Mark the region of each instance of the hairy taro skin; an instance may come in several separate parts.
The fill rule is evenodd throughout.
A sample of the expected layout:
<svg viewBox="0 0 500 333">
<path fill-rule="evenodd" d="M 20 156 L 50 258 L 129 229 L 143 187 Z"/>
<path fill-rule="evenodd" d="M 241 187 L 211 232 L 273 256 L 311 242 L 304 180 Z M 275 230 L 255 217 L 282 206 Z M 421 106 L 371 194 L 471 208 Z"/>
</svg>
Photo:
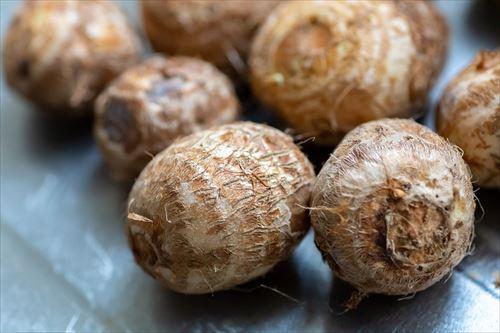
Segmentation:
<svg viewBox="0 0 500 333">
<path fill-rule="evenodd" d="M 170 145 L 177 138 L 215 126 L 235 121 L 239 114 L 240 106 L 230 80 L 222 73 L 209 63 L 194 58 L 153 56 L 149 59 L 127 70 L 109 85 L 96 102 L 94 131 L 96 140 L 113 177 L 117 180 L 130 180 L 137 176 L 154 155 Z"/>
<path fill-rule="evenodd" d="M 290 1 L 278 6 L 262 25 L 253 42 L 249 61 L 252 87 L 257 97 L 276 111 L 297 133 L 316 137 L 317 142 L 328 145 L 337 142 L 350 130 L 363 122 L 388 117 L 411 117 L 419 114 L 426 102 L 427 95 L 445 60 L 448 31 L 444 19 L 430 1 Z"/>
<path fill-rule="evenodd" d="M 436 113 L 436 125 L 439 134 L 447 138 L 462 149 L 464 153 L 464 158 L 470 167 L 478 186 L 500 188 L 500 50 L 495 51 L 481 51 L 469 65 L 450 82 L 443 94 Z"/>
<path fill-rule="evenodd" d="M 474 233 L 474 214 L 475 204 L 469 171 L 458 149 L 436 134 L 411 120 L 385 119 L 366 123 L 354 129 L 343 140 L 320 171 L 312 196 L 311 222 L 315 233 L 315 241 L 324 258 L 338 277 L 350 283 L 362 293 L 376 293 L 392 295 L 406 295 L 426 289 L 450 273 L 469 251 Z"/>
<path fill-rule="evenodd" d="M 312 165 L 293 142 L 291 137 L 269 126 L 247 122 L 220 126 L 184 137 L 156 156 L 144 169 L 134 185 L 129 197 L 127 228 L 130 244 L 137 262 L 143 269 L 164 285 L 178 292 L 189 294 L 202 294 L 230 288 L 264 274 L 279 262 L 286 259 L 308 230 L 309 221 L 306 209 L 315 177 Z"/>
<path fill-rule="evenodd" d="M 25 97 L 46 111 L 58 113 L 68 116 L 87 114 L 91 109 L 94 99 L 104 86 L 123 70 L 138 60 L 140 52 L 140 44 L 135 33 L 118 7 L 110 1 L 98 0 L 88 0 L 84 1 L 66 0 L 54 1 L 25 1 L 13 19 L 5 37 L 3 57 L 7 83 Z"/>
<path fill-rule="evenodd" d="M 258 1 L 244 0 L 221 1 L 215 0 L 170 0 L 166 1 L 146 0 L 141 2 L 143 17 L 144 28 L 154 49 L 168 54 L 194 56 L 199 57 L 215 65 L 225 72 L 233 76 L 238 72 L 244 74 L 251 40 L 257 28 L 279 1 L 275 0 Z"/>
</svg>

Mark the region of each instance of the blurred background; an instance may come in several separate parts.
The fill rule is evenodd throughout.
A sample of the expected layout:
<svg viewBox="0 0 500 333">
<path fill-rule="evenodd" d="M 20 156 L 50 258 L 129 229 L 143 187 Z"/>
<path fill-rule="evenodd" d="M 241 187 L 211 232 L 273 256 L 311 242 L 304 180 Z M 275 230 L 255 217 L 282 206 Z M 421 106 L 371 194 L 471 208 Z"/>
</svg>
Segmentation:
<svg viewBox="0 0 500 333">
<path fill-rule="evenodd" d="M 361 304 L 358 310 L 342 314 L 340 304 L 350 296 L 351 287 L 332 277 L 330 269 L 322 261 L 309 233 L 291 259 L 277 267 L 267 276 L 233 290 L 205 296 L 185 296 L 163 289 L 135 265 L 124 236 L 123 213 L 129 186 L 116 184 L 109 178 L 91 135 L 91 123 L 82 124 L 48 119 L 33 111 L 30 105 L 6 87 L 2 67 L 1 96 L 1 227 L 1 305 L 0 328 L 2 332 L 25 331 L 198 331 L 202 332 L 279 331 L 393 331 L 500 332 L 500 192 L 481 190 L 477 194 L 486 213 L 479 208 L 475 253 L 464 260 L 447 281 L 439 283 L 409 300 L 399 300 L 393 297 L 371 296 Z M 500 6 L 495 7 L 492 1 L 455 1 L 436 1 L 449 22 L 451 36 L 447 63 L 431 96 L 431 110 L 446 83 L 483 48 L 491 49 L 500 45 Z M 268 113 L 254 102 L 246 88 L 242 87 L 239 92 L 246 105 L 246 118 L 275 123 Z M 13 13 L 21 2 L 1 0 L 1 30 L 2 42 Z M 140 31 L 139 12 L 135 1 L 117 1 Z M 329 153 L 310 148 L 308 152 L 319 167 Z M 425 125 L 433 126 L 433 111 L 424 118 Z"/>
</svg>

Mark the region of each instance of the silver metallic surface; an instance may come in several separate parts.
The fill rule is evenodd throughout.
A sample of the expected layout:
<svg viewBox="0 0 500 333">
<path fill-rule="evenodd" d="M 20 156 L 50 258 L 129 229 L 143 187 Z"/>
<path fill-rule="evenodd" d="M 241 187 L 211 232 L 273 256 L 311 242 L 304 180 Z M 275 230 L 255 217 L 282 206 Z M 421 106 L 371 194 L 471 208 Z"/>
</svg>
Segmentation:
<svg viewBox="0 0 500 333">
<path fill-rule="evenodd" d="M 409 332 L 422 331 L 461 332 L 500 331 L 500 289 L 494 285 L 500 282 L 500 191 L 477 191 L 486 214 L 477 225 L 476 248 L 472 256 L 466 258 L 450 278 L 407 300 L 375 295 L 363 301 L 357 311 L 341 314 L 340 304 L 349 297 L 350 287 L 334 278 L 315 247 L 310 234 L 295 252 L 293 258 L 279 266 L 266 277 L 242 286 L 233 291 L 204 296 L 185 296 L 163 289 L 135 265 L 124 236 L 123 215 L 128 187 L 111 182 L 90 134 L 90 123 L 84 125 L 45 118 L 6 87 L 2 73 L 1 92 L 1 305 L 0 331 L 170 331 L 228 332 L 261 331 Z M 477 50 L 500 45 L 500 8 L 482 1 L 444 1 L 437 4 L 448 18 L 451 29 L 450 51 L 447 65 L 433 93 L 433 105 L 448 80 L 472 59 Z M 13 11 L 20 4 L 16 1 L 1 1 L 1 33 L 2 39 Z M 138 11 L 133 1 L 122 1 L 122 5 L 138 25 Z M 312 152 L 315 160 L 323 160 L 326 154 Z M 254 119 L 267 119 L 265 113 L 248 117 Z M 428 115 L 425 122 L 432 126 L 432 115 Z"/>
</svg>

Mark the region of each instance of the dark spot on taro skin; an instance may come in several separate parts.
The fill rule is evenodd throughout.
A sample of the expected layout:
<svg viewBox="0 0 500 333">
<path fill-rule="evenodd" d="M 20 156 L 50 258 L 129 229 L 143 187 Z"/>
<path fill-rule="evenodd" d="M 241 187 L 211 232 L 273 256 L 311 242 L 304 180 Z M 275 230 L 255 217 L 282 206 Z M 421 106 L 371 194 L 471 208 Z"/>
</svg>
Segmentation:
<svg viewBox="0 0 500 333">
<path fill-rule="evenodd" d="M 208 9 L 208 12 L 212 14 L 216 14 L 217 10 L 216 6 L 214 4 L 210 4 L 207 9 Z"/>
<path fill-rule="evenodd" d="M 167 96 L 174 96 L 181 93 L 184 84 L 184 80 L 179 77 L 166 77 L 165 79 L 155 82 L 150 89 L 146 92 L 148 100 L 151 102 L 156 103 L 164 97 Z"/>
<path fill-rule="evenodd" d="M 158 258 L 155 251 L 150 243 L 146 240 L 144 236 L 135 234 L 131 240 L 132 247 L 132 251 L 135 257 L 140 263 L 144 263 L 148 267 L 153 267 L 158 263 Z"/>
<path fill-rule="evenodd" d="M 129 104 L 125 101 L 115 98 L 111 98 L 106 104 L 104 118 L 104 127 L 110 140 L 114 142 L 122 144 L 122 145 L 126 152 L 132 152 L 140 141 L 140 133 L 136 127 L 134 118 Z"/>
<path fill-rule="evenodd" d="M 17 72 L 20 77 L 25 79 L 29 78 L 31 72 L 31 68 L 29 60 L 23 59 L 19 61 L 17 67 Z"/>
<path fill-rule="evenodd" d="M 387 245 L 386 229 L 384 225 L 382 225 L 377 229 L 379 229 L 377 234 L 376 235 L 375 243 L 377 247 L 384 250 L 388 250 Z M 381 220 L 383 219 L 385 223 L 385 213 L 384 216 Z"/>
</svg>

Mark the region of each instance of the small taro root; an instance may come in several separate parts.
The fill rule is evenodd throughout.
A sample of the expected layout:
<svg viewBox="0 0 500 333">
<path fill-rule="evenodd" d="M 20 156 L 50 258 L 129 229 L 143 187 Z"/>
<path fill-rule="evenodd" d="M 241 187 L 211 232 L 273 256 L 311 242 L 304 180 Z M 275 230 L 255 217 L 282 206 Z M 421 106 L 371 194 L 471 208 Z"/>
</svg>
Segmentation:
<svg viewBox="0 0 500 333">
<path fill-rule="evenodd" d="M 471 168 L 474 178 L 480 187 L 500 187 L 500 50 L 494 51 L 483 51 L 478 54 L 471 64 L 455 77 L 449 84 L 444 93 L 438 106 L 436 124 L 439 134 L 447 138 L 462 149 L 464 153 L 464 158 Z"/>
<path fill-rule="evenodd" d="M 313 167 L 288 135 L 265 125 L 243 122 L 222 126 L 196 133 L 181 139 L 156 156 L 145 168 L 137 180 L 129 196 L 127 229 L 130 243 L 137 262 L 143 269 L 164 285 L 178 292 L 190 294 L 208 293 L 231 288 L 268 272 L 274 265 L 288 257 L 307 231 L 309 226 L 307 208 L 314 179 Z"/>
<path fill-rule="evenodd" d="M 143 14 L 144 27 L 154 49 L 169 54 L 195 56 L 210 62 L 225 72 L 234 76 L 237 72 L 244 74 L 247 55 L 251 39 L 259 25 L 277 4 L 277 0 L 258 1 L 246 0 L 233 0 L 229 1 L 211 0 L 175 0 L 165 1 L 147 0 L 141 2 Z"/>
<path fill-rule="evenodd" d="M 469 251 L 473 237 L 475 204 L 469 171 L 458 149 L 433 132 L 411 120 L 387 119 L 369 122 L 356 128 L 346 136 L 320 171 L 312 196 L 311 222 L 315 233 L 315 241 L 324 258 L 337 276 L 353 285 L 361 295 L 376 293 L 392 295 L 407 295 L 426 289 L 450 273 Z"/>
<path fill-rule="evenodd" d="M 231 83 L 226 76 L 210 64 L 198 59 L 183 57 L 169 57 L 155 56 L 150 59 L 129 69 L 112 82 L 99 97 L 96 103 L 95 136 L 105 160 L 111 171 L 112 176 L 117 180 L 128 180 L 137 176 L 153 155 L 167 147 L 177 138 L 214 126 L 234 121 L 238 117 L 239 104 Z"/>
<path fill-rule="evenodd" d="M 261 27 L 254 40 L 249 61 L 252 87 L 258 98 L 274 109 L 299 134 L 316 137 L 318 143 L 329 145 L 337 142 L 350 130 L 360 124 L 371 120 L 389 117 L 411 117 L 419 114 L 426 103 L 426 97 L 444 62 L 447 45 L 447 27 L 445 21 L 430 1 L 290 1 L 277 7 Z"/>
<path fill-rule="evenodd" d="M 43 1 L 26 1 L 15 16 L 7 32 L 4 43 L 4 67 L 8 84 L 29 100 L 45 111 L 67 116 L 73 116 L 91 113 L 94 99 L 107 83 L 126 68 L 138 60 L 140 52 L 140 45 L 135 33 L 118 7 L 109 1 L 87 0 L 83 1 L 61 0 L 57 1 L 45 0 Z"/>
</svg>

